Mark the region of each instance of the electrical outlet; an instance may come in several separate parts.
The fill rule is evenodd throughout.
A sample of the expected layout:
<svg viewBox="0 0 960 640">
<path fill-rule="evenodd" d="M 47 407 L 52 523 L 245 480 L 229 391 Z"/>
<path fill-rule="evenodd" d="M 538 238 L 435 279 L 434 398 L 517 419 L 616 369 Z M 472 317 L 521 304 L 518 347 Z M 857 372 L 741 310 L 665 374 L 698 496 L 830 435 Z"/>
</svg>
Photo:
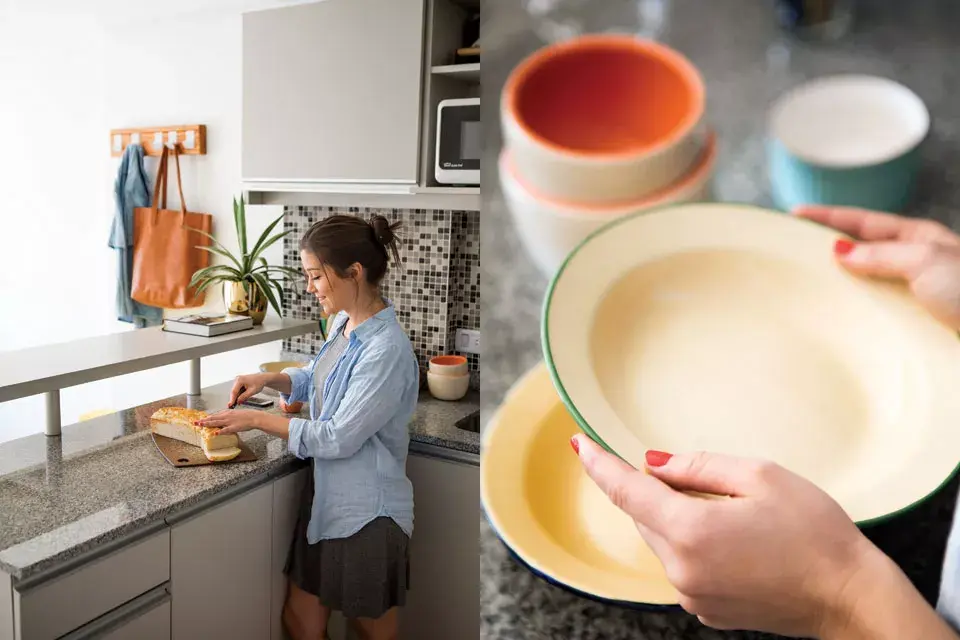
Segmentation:
<svg viewBox="0 0 960 640">
<path fill-rule="evenodd" d="M 480 354 L 480 332 L 476 330 L 461 329 L 457 329 L 456 336 L 456 350 L 461 352 L 477 354 Z"/>
</svg>

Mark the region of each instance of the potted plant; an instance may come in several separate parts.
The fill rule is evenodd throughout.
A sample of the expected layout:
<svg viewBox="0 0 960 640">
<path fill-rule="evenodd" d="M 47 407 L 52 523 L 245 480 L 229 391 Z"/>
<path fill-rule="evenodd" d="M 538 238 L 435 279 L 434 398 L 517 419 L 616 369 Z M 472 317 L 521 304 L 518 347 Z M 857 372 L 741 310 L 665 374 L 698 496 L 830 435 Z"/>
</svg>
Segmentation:
<svg viewBox="0 0 960 640">
<path fill-rule="evenodd" d="M 283 295 L 283 281 L 299 277 L 299 271 L 288 267 L 269 264 L 262 256 L 264 251 L 293 230 L 270 235 L 283 218 L 279 217 L 268 226 L 250 249 L 247 237 L 244 201 L 233 198 L 234 220 L 239 249 L 239 258 L 232 253 L 212 235 L 197 229 L 193 229 L 211 239 L 212 247 L 198 247 L 226 259 L 228 264 L 214 265 L 198 270 L 193 274 L 190 285 L 201 292 L 214 285 L 222 283 L 224 304 L 228 313 L 252 316 L 255 325 L 261 324 L 266 314 L 268 302 L 281 317 L 280 303 Z"/>
</svg>

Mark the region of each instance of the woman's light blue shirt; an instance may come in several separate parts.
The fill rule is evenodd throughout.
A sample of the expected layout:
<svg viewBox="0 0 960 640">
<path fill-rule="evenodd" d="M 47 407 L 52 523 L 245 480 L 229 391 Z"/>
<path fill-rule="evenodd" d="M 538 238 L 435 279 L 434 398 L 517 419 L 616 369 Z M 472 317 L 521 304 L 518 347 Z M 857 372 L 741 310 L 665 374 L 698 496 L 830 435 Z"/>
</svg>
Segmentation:
<svg viewBox="0 0 960 640">
<path fill-rule="evenodd" d="M 311 419 L 290 419 L 288 449 L 300 459 L 314 458 L 314 495 L 307 535 L 310 544 L 325 539 L 349 537 L 378 516 L 390 516 L 409 537 L 413 530 L 413 489 L 405 471 L 409 442 L 408 426 L 417 405 L 419 386 L 419 369 L 410 341 L 398 322 L 393 304 L 387 301 L 387 307 L 355 328 L 348 339 L 348 345 L 329 373 L 323 388 L 323 405 L 320 414 L 316 414 L 314 367 L 330 343 L 329 338 L 311 363 L 301 368 L 284 369 L 292 381 L 292 393 L 280 395 L 287 402 L 310 401 Z M 328 337 L 341 333 L 348 317 L 339 312 L 329 324 Z"/>
</svg>

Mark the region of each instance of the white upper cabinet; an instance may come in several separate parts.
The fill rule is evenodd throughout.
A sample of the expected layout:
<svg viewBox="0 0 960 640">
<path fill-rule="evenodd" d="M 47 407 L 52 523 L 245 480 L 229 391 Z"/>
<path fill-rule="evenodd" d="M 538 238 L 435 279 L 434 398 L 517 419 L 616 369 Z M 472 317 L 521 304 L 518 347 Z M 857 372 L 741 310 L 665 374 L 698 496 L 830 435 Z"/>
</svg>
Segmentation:
<svg viewBox="0 0 960 640">
<path fill-rule="evenodd" d="M 421 99 L 423 77 L 425 0 L 325 0 L 317 3 L 246 13 L 243 18 L 243 79 L 242 174 L 245 183 L 270 182 L 340 185 L 377 188 L 384 185 L 415 186 L 418 181 Z"/>
</svg>

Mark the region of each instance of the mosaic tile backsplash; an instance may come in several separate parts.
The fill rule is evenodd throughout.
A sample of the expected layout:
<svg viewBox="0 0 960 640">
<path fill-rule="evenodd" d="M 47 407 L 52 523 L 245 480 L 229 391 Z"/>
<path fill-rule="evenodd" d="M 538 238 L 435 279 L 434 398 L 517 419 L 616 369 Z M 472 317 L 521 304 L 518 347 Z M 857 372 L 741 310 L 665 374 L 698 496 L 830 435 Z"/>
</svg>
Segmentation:
<svg viewBox="0 0 960 640">
<path fill-rule="evenodd" d="M 383 282 L 383 293 L 394 302 L 399 320 L 409 336 L 423 369 L 427 369 L 427 361 L 434 355 L 456 353 L 456 328 L 480 329 L 479 277 L 479 212 L 475 211 L 289 206 L 285 208 L 284 228 L 295 230 L 284 238 L 284 264 L 300 270 L 299 241 L 308 228 L 317 221 L 334 214 L 358 215 L 368 220 L 379 214 L 391 221 L 400 221 L 402 226 L 398 231 L 402 269 L 391 266 Z M 310 319 L 319 317 L 319 309 L 312 296 L 299 287 L 284 292 L 284 313 L 294 318 Z M 284 340 L 283 350 L 312 356 L 320 349 L 321 340 L 318 333 Z M 468 356 L 472 388 L 479 389 L 479 355 L 462 354 Z"/>
</svg>

